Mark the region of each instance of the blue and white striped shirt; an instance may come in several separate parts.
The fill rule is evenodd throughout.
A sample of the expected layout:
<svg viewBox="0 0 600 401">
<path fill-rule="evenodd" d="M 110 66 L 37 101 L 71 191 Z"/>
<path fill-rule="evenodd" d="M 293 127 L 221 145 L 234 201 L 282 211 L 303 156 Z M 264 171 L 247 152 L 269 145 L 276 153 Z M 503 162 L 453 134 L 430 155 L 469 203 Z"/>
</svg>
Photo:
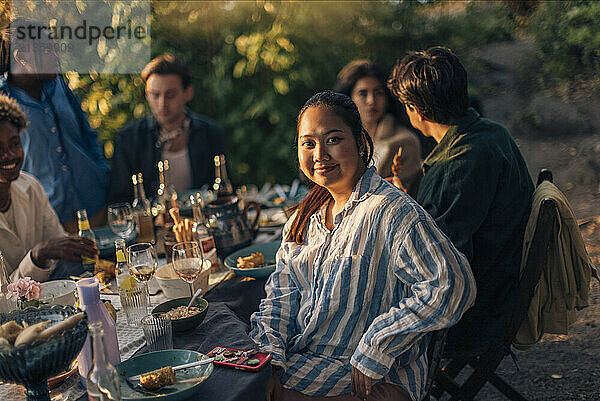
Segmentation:
<svg viewBox="0 0 600 401">
<path fill-rule="evenodd" d="M 262 350 L 273 354 L 273 364 L 285 370 L 280 379 L 283 386 L 313 396 L 333 396 L 349 393 L 351 389 L 351 371 L 353 366 L 371 378 L 401 386 L 416 400 L 421 398 L 428 373 L 426 351 L 432 332 L 455 324 L 474 301 L 476 292 L 474 279 L 466 259 L 437 227 L 431 217 L 413 200 L 377 175 L 372 166 L 362 176 L 342 211 L 335 216 L 333 230 L 328 230 L 323 223 L 325 207 L 310 217 L 303 245 L 284 241 L 277 254 L 277 267 L 265 286 L 267 296 L 251 319 L 252 329 L 250 335 Z M 289 227 L 291 218 L 284 230 L 284 239 Z"/>
</svg>

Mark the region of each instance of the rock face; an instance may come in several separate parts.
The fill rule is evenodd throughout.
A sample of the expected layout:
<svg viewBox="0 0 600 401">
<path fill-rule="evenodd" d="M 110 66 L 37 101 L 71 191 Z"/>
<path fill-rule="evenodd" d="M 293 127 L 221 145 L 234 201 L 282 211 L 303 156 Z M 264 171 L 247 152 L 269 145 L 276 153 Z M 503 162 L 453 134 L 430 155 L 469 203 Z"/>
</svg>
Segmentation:
<svg viewBox="0 0 600 401">
<path fill-rule="evenodd" d="M 534 95 L 525 108 L 521 113 L 517 113 L 518 117 L 514 128 L 526 135 L 529 134 L 549 138 L 565 136 L 591 134 L 594 130 L 591 121 L 574 103 L 567 103 L 555 98 L 548 97 L 544 95 Z"/>
<path fill-rule="evenodd" d="M 600 94 L 585 93 L 576 100 L 564 100 L 542 92 L 531 92 L 523 88 L 521 79 L 534 78 L 534 74 L 522 71 L 523 62 L 535 54 L 534 43 L 524 37 L 513 42 L 498 43 L 476 50 L 472 54 L 484 68 L 484 73 L 475 72 L 469 79 L 479 88 L 481 106 L 485 116 L 502 123 L 516 136 L 531 136 L 543 138 L 554 138 L 577 135 L 587 135 L 600 132 Z M 536 87 L 533 83 L 526 87 Z"/>
</svg>

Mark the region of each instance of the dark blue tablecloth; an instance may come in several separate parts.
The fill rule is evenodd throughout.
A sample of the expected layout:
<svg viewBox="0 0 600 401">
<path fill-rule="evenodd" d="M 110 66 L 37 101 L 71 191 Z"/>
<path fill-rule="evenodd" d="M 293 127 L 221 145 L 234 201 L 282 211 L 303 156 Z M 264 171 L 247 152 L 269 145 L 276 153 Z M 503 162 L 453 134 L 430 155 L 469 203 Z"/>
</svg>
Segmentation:
<svg viewBox="0 0 600 401">
<path fill-rule="evenodd" d="M 265 296 L 264 287 L 266 279 L 251 279 L 234 276 L 225 280 L 208 292 L 204 297 L 209 303 L 207 314 L 203 322 L 191 333 L 174 335 L 174 348 L 194 350 L 206 354 L 215 347 L 220 346 L 241 349 L 249 349 L 254 347 L 254 342 L 248 337 L 250 315 L 257 310 L 261 299 Z M 236 401 L 240 400 L 255 401 L 264 401 L 267 387 L 271 372 L 270 365 L 257 372 L 249 372 L 215 366 L 214 371 L 208 379 L 199 385 L 198 392 L 189 400 L 200 401 Z M 86 400 L 88 396 L 83 396 L 80 401 Z M 140 353 L 146 352 L 143 348 Z"/>
<path fill-rule="evenodd" d="M 247 334 L 249 330 L 249 319 L 251 314 L 258 309 L 260 301 L 265 295 L 264 288 L 265 280 L 243 279 L 235 276 L 226 280 L 206 294 L 204 298 L 209 302 L 209 308 L 204 321 L 193 333 L 174 337 L 174 348 L 180 348 L 193 350 L 203 353 L 207 353 L 215 347 L 220 346 L 241 349 L 248 349 L 253 348 L 254 344 Z M 201 384 L 199 389 L 193 400 L 205 400 L 234 401 L 238 400 L 259 401 L 265 400 L 266 390 L 272 369 L 268 365 L 259 372 L 248 372 L 215 366 L 215 369 L 209 378 Z"/>
</svg>

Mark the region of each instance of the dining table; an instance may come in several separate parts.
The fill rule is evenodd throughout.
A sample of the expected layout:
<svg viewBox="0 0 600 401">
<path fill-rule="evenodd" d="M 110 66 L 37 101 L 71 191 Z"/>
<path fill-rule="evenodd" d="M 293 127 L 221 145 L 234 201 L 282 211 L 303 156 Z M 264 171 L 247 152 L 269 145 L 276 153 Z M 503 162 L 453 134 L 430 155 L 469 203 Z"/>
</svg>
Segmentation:
<svg viewBox="0 0 600 401">
<path fill-rule="evenodd" d="M 212 279 L 209 288 L 202 296 L 208 303 L 208 309 L 205 318 L 193 331 L 186 333 L 173 333 L 173 348 L 190 350 L 206 354 L 216 347 L 225 347 L 246 350 L 257 348 L 249 336 L 251 314 L 258 310 L 260 302 L 265 296 L 264 286 L 268 278 L 254 278 L 238 276 L 230 271 L 221 272 L 217 280 Z M 266 392 L 271 374 L 271 366 L 268 364 L 258 371 L 243 371 L 215 365 L 213 371 L 208 378 L 197 386 L 197 390 L 189 400 L 200 401 L 207 400 L 232 401 L 237 400 L 262 401 L 266 399 Z M 121 307 L 118 295 L 101 293 L 101 299 L 111 301 L 117 310 L 117 333 L 122 361 L 146 352 L 145 341 L 141 328 L 127 325 L 125 314 Z M 52 401 L 84 401 L 88 399 L 83 386 L 79 380 L 79 375 L 76 373 L 59 386 L 51 390 L 50 395 Z M 19 401 L 25 401 L 24 387 L 0 383 L 0 400 L 8 399 Z M 151 302 L 154 307 L 167 299 L 163 293 L 150 286 Z M 267 242 L 277 238 L 277 233 L 267 235 L 259 235 L 253 243 Z M 167 263 L 164 259 L 159 264 Z"/>
</svg>

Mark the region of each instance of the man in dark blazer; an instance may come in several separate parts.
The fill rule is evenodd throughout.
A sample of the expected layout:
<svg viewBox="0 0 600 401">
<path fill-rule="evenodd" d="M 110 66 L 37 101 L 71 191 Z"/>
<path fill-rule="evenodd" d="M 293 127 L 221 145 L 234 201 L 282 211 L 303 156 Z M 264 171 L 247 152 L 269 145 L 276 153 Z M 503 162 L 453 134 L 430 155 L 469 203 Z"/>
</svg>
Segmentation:
<svg viewBox="0 0 600 401">
<path fill-rule="evenodd" d="M 143 70 L 141 76 L 146 85 L 146 98 L 152 111 L 151 115 L 129 123 L 120 132 L 115 146 L 109 192 L 109 202 L 131 202 L 134 196 L 131 178 L 133 174 L 142 173 L 144 178 L 144 187 L 146 195 L 151 198 L 155 196 L 159 185 L 159 178 L 157 165 L 160 160 L 170 160 L 169 180 L 178 192 L 213 184 L 215 178 L 214 155 L 225 154 L 224 139 L 221 130 L 217 124 L 208 118 L 189 111 L 185 104 L 192 99 L 194 93 L 189 69 L 183 62 L 169 53 L 153 59 Z"/>
</svg>

